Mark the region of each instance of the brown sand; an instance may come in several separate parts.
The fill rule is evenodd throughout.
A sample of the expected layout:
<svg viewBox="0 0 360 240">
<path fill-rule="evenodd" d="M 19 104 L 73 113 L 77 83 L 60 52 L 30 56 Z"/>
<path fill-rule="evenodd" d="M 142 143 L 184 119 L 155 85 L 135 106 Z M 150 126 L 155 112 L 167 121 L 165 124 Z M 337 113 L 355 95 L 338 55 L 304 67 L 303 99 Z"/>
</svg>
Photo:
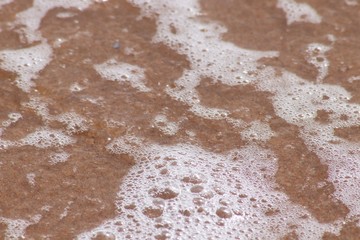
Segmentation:
<svg viewBox="0 0 360 240">
<path fill-rule="evenodd" d="M 114 202 L 122 179 L 134 163 L 130 156 L 109 154 L 104 148 L 109 138 L 114 138 L 125 133 L 133 134 L 160 144 L 172 144 L 182 142 L 192 142 L 214 152 L 223 152 L 246 145 L 227 121 L 203 119 L 188 111 L 188 106 L 171 98 L 164 93 L 164 85 L 171 85 L 189 66 L 186 56 L 180 55 L 165 45 L 152 43 L 151 40 L 156 31 L 155 19 L 144 18 L 138 20 L 139 10 L 123 0 L 111 0 L 103 4 L 95 4 L 81 12 L 73 8 L 74 17 L 62 19 L 56 15 L 64 10 L 60 8 L 49 11 L 41 22 L 40 31 L 51 45 L 60 38 L 67 40 L 54 50 L 53 60 L 39 75 L 31 95 L 49 100 L 50 115 L 74 111 L 91 120 L 90 130 L 75 134 L 77 143 L 63 148 L 72 155 L 65 163 L 51 165 L 48 160 L 50 154 L 58 148 L 40 149 L 29 145 L 0 151 L 0 216 L 13 219 L 24 218 L 41 213 L 43 217 L 38 223 L 26 228 L 26 239 L 70 239 L 82 232 L 94 227 L 117 214 Z M 287 26 L 284 13 L 276 7 L 276 1 L 227 0 L 223 1 L 205 0 L 200 3 L 204 11 L 203 20 L 218 21 L 230 30 L 222 38 L 244 48 L 263 50 L 278 50 L 280 54 L 279 58 L 263 59 L 263 64 L 287 69 L 310 81 L 316 78 L 316 68 L 304 60 L 304 49 L 307 44 L 314 42 L 329 44 L 326 34 L 334 34 L 338 39 L 327 56 L 332 63 L 324 82 L 341 85 L 353 95 L 352 101 L 360 104 L 360 81 L 350 84 L 347 80 L 350 76 L 359 75 L 360 6 L 348 7 L 342 1 L 317 1 L 307 0 L 323 17 L 322 24 L 297 23 Z M 281 189 L 294 202 L 306 207 L 318 221 L 328 223 L 345 217 L 350 212 L 345 204 L 331 197 L 335 187 L 328 180 L 328 168 L 305 144 L 299 136 L 299 128 L 276 116 L 270 100 L 271 93 L 259 91 L 252 85 L 231 87 L 218 83 L 214 84 L 211 79 L 203 79 L 198 89 L 202 103 L 206 106 L 226 109 L 232 112 L 232 117 L 247 121 L 262 120 L 268 115 L 273 116 L 269 126 L 278 135 L 263 145 L 270 149 L 278 156 L 279 169 L 276 174 L 276 180 Z M 9 140 L 21 139 L 39 127 L 46 125 L 56 129 L 63 129 L 64 125 L 57 121 L 44 122 L 34 111 L 23 104 L 29 100 L 29 95 L 24 93 L 14 84 L 15 74 L 0 70 L 0 121 L 5 121 L 9 112 L 20 112 L 24 117 L 4 131 L 2 138 Z M 147 83 L 154 91 L 146 93 L 133 91 L 130 85 L 101 81 L 92 66 L 103 62 L 110 58 L 116 58 L 146 69 Z M 14 20 L 15 14 L 30 6 L 29 1 L 19 0 L 4 6 L 0 11 L 1 26 L 5 29 L 0 33 L 0 49 L 17 49 L 27 47 L 17 32 L 6 27 L 6 23 Z M 167 116 L 171 121 L 181 122 L 181 128 L 175 136 L 165 136 L 157 129 L 151 127 L 151 120 L 164 108 L 168 109 Z M 340 237 L 327 233 L 322 239 L 358 239 L 360 229 L 355 224 L 349 223 L 343 227 Z M 337 129 L 335 135 L 359 143 L 359 126 L 349 129 Z M 87 88 L 76 94 L 68 91 L 73 82 L 77 82 Z M 317 120 L 326 124 L 330 112 L 319 111 Z M 26 173 L 36 173 L 36 184 L 32 187 L 26 179 Z M 105 123 L 105 119 L 116 119 L 122 126 L 111 127 Z M 196 134 L 196 138 L 189 138 L 184 129 L 191 130 Z M 0 238 L 4 237 L 5 224 L 0 223 Z M 235 111 L 240 105 L 251 110 L 247 112 Z M 89 103 L 88 98 L 100 99 L 98 104 Z M 289 234 L 285 239 L 297 239 L 296 234 Z M 117 41 L 122 44 L 119 49 L 111 47 Z M 125 48 L 134 48 L 134 53 L 126 54 Z M 66 217 L 61 218 L 64 209 L 68 209 Z M 324 183 L 321 188 L 317 187 L 319 183 Z M 44 209 L 47 204 L 52 207 Z"/>
</svg>

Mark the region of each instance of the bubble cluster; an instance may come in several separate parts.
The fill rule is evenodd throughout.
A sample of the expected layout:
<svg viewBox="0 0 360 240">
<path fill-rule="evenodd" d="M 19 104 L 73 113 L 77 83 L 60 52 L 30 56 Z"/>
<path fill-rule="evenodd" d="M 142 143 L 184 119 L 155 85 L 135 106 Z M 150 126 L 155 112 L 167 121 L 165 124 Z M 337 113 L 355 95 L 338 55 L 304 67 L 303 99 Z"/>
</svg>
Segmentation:
<svg viewBox="0 0 360 240">
<path fill-rule="evenodd" d="M 0 67 L 5 70 L 17 73 L 18 77 L 16 79 L 17 86 L 24 91 L 29 92 L 31 88 L 35 85 L 33 81 L 37 76 L 37 73 L 45 67 L 49 63 L 51 59 L 52 51 L 51 47 L 46 43 L 42 43 L 32 47 L 15 50 L 4 50 L 0 52 L 0 59 L 2 60 L 0 63 Z"/>
<path fill-rule="evenodd" d="M 59 7 L 67 9 L 71 8 L 75 8 L 81 10 L 82 10 L 90 6 L 94 2 L 91 0 L 65 0 L 53 1 L 39 0 L 35 0 L 31 7 L 21 12 L 16 15 L 16 23 L 21 26 L 20 31 L 23 31 L 27 41 L 31 43 L 36 41 L 43 40 L 40 32 L 38 31 L 41 21 L 48 11 L 55 8 Z"/>
<path fill-rule="evenodd" d="M 277 3 L 277 7 L 282 9 L 286 14 L 287 23 L 288 25 L 292 24 L 296 22 L 307 22 L 317 24 L 321 22 L 321 16 L 309 5 L 305 3 L 299 3 L 293 0 L 278 0 Z"/>
<path fill-rule="evenodd" d="M 13 112 L 15 113 L 9 113 L 8 116 L 8 120 L 7 120 L 3 122 L 2 121 L 2 126 L 5 128 L 9 127 L 11 124 L 16 123 L 20 118 L 21 120 L 22 116 L 20 113 Z"/>
<path fill-rule="evenodd" d="M 89 126 L 87 121 L 85 118 L 78 114 L 74 112 L 70 112 L 62 114 L 55 116 L 54 119 L 66 125 L 66 129 L 69 134 L 79 133 L 88 130 Z"/>
<path fill-rule="evenodd" d="M 316 67 L 318 71 L 317 82 L 321 82 L 327 75 L 328 73 L 328 69 L 330 64 L 329 61 L 325 55 L 325 53 L 331 49 L 331 47 L 322 44 L 316 43 L 311 43 L 313 44 L 309 44 L 307 50 L 306 49 L 307 55 L 307 60 L 308 62 Z"/>
<path fill-rule="evenodd" d="M 160 114 L 160 115 L 155 116 L 154 123 L 155 127 L 159 129 L 163 134 L 171 136 L 175 135 L 178 132 L 179 128 L 178 124 L 174 122 L 169 121 L 165 115 Z"/>
<path fill-rule="evenodd" d="M 30 134 L 29 134 L 25 137 L 19 141 L 22 145 L 27 145 L 34 146 L 40 148 L 59 147 L 71 144 L 75 142 L 75 140 L 69 136 L 58 130 L 46 129 L 40 129 Z"/>
<path fill-rule="evenodd" d="M 19 219 L 12 219 L 1 217 L 0 218 L 0 223 L 3 223 L 7 225 L 4 236 L 5 240 L 12 240 L 25 239 L 25 231 L 27 227 L 38 222 L 41 218 L 41 215 L 34 215 L 36 216 L 32 216 L 29 220 Z"/>
<path fill-rule="evenodd" d="M 275 135 L 275 134 L 271 129 L 268 124 L 258 121 L 253 121 L 251 124 L 251 126 L 241 132 L 241 136 L 244 140 L 251 141 L 255 140 L 256 141 L 266 141 L 268 140 Z"/>
<path fill-rule="evenodd" d="M 204 150 L 200 146 L 187 144 L 160 145 L 131 134 L 125 123 L 116 119 L 106 120 L 107 128 L 125 128 L 126 132 L 108 138 L 103 150 L 115 155 L 126 155 L 135 159 L 136 163 L 123 180 L 116 198 L 117 216 L 78 236 L 78 239 L 104 238 L 109 239 L 201 239 L 205 237 L 216 239 L 281 239 L 293 233 L 300 239 L 320 239 L 325 232 L 338 234 L 344 221 L 359 220 L 360 212 L 357 201 L 360 197 L 356 187 L 360 185 L 359 143 L 337 133 L 341 130 L 351 129 L 360 125 L 360 105 L 351 101 L 352 95 L 342 87 L 324 83 L 331 62 L 325 57 L 331 47 L 317 42 L 308 44 L 304 59 L 318 70 L 318 77 L 311 82 L 285 70 L 263 65 L 258 60 L 280 57 L 279 52 L 244 49 L 222 39 L 222 35 L 228 31 L 221 24 L 202 19 L 203 14 L 197 0 L 167 1 L 129 0 L 133 5 L 141 8 L 142 14 L 139 18 L 146 16 L 157 20 L 157 31 L 152 40 L 154 44 L 161 43 L 187 58 L 191 67 L 185 69 L 181 76 L 162 90 L 169 97 L 188 106 L 187 110 L 198 118 L 229 123 L 244 142 L 242 146 L 220 155 Z M 94 3 L 106 3 L 99 0 L 53 1 L 35 0 L 32 6 L 17 14 L 14 27 L 27 38 L 20 41 L 32 44 L 30 48 L 0 51 L 0 68 L 17 74 L 16 85 L 29 95 L 30 100 L 21 106 L 34 111 L 42 120 L 45 125 L 16 141 L 0 140 L 0 151 L 16 146 L 30 146 L 51 151 L 47 162 L 55 167 L 67 161 L 71 155 L 63 147 L 76 143 L 76 137 L 92 128 L 91 120 L 70 109 L 66 112 L 51 114 L 49 108 L 52 100 L 43 98 L 35 86 L 37 76 L 52 60 L 53 50 L 38 30 L 42 19 L 51 8 L 64 8 L 56 17 L 62 19 L 76 16 L 77 12 L 66 12 L 66 9 L 75 8 L 82 10 Z M 351 211 L 345 218 L 329 223 L 321 223 L 305 208 L 292 202 L 276 183 L 277 157 L 266 145 L 271 138 L 278 135 L 269 127 L 272 117 L 284 120 L 289 124 L 297 127 L 299 135 L 309 149 L 328 166 L 328 180 L 335 186 L 334 199 L 343 202 Z M 269 92 L 275 115 L 261 120 L 234 118 L 233 111 L 205 105 L 197 90 L 205 77 L 213 82 L 231 86 L 253 85 L 257 90 Z M 148 93 L 156 90 L 150 89 L 145 68 L 114 58 L 93 66 L 100 78 L 124 85 L 128 84 L 137 91 Z M 288 25 L 301 22 L 319 24 L 323 19 L 310 5 L 292 0 L 277 0 L 277 7 L 284 11 Z M 176 136 L 180 131 L 181 122 L 174 122 L 169 114 L 158 112 L 150 121 L 150 125 L 166 136 Z M 12 220 L 0 216 L 0 221 L 7 226 L 5 239 L 18 239 L 23 237 L 26 227 L 40 220 L 41 215 L 28 220 Z M 2 124 L 0 135 L 24 116 L 13 111 Z M 78 96 L 90 89 L 90 84 L 75 82 L 68 87 L 72 94 Z M 82 96 L 82 100 L 103 107 L 106 103 L 106 97 Z M 31 172 L 26 175 L 30 187 L 36 186 L 36 174 Z M 58 50 L 68 42 L 59 37 L 52 46 Z M 320 112 L 328 113 L 327 123 L 315 120 Z M 123 47 L 126 56 L 138 54 L 133 47 Z M 67 217 L 72 201 L 68 203 L 59 219 Z M 360 80 L 357 75 L 347 79 L 350 84 Z M 183 129 L 192 139 L 196 139 L 196 133 Z M 331 42 L 337 41 L 334 35 L 326 35 Z M 53 129 L 53 125 L 62 125 L 63 130 Z M 346 4 L 355 5 L 354 1 L 347 0 Z M 12 2 L 4 0 L 0 6 Z"/>
<path fill-rule="evenodd" d="M 70 154 L 64 151 L 60 151 L 62 152 L 55 152 L 50 155 L 50 160 L 48 161 L 52 164 L 56 164 L 59 163 L 66 162 L 70 156 Z"/>
<path fill-rule="evenodd" d="M 304 219 L 300 216 L 308 214 L 306 210 L 290 203 L 285 194 L 275 190 L 274 175 L 277 169 L 276 159 L 270 151 L 254 146 L 250 146 L 222 155 L 214 154 L 194 146 L 186 145 L 163 146 L 145 143 L 141 146 L 132 146 L 133 150 L 126 151 L 137 153 L 136 148 L 141 148 L 142 155 L 136 156 L 137 164 L 129 173 L 125 179 L 118 194 L 117 208 L 120 213 L 116 218 L 107 221 L 98 227 L 77 237 L 81 239 L 89 239 L 100 234 L 115 236 L 116 239 L 137 238 L 158 238 L 164 235 L 164 239 L 176 239 L 181 238 L 188 239 L 206 236 L 210 238 L 219 238 L 226 232 L 227 239 L 251 239 L 278 238 L 287 234 L 289 224 L 296 226 L 297 233 L 304 238 L 319 238 L 325 229 L 332 231 L 328 226 L 317 223 L 313 218 Z M 313 226 L 313 231 L 308 231 L 309 225 Z M 119 143 L 119 139 L 113 142 Z"/>
<path fill-rule="evenodd" d="M 146 86 L 144 82 L 145 82 L 145 74 L 143 69 L 137 66 L 122 62 L 118 62 L 114 59 L 111 59 L 106 62 L 94 66 L 95 70 L 105 79 L 113 81 L 124 82 L 129 82 L 133 88 L 143 92 L 148 92 L 152 90 Z"/>
</svg>

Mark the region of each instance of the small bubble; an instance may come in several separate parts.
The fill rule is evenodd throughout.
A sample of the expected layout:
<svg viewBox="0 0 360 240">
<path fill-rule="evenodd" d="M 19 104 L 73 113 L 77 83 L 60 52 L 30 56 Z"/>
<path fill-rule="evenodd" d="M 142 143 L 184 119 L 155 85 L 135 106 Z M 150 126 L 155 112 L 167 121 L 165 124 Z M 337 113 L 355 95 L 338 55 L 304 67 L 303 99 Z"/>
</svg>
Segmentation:
<svg viewBox="0 0 360 240">
<path fill-rule="evenodd" d="M 189 190 L 193 193 L 199 193 L 203 191 L 204 189 L 204 187 L 200 185 L 196 185 L 194 186 Z"/>
<path fill-rule="evenodd" d="M 193 201 L 194 204 L 200 206 L 204 204 L 205 202 L 206 201 L 202 198 L 194 198 Z"/>
<path fill-rule="evenodd" d="M 216 215 L 221 218 L 230 218 L 232 217 L 232 213 L 231 210 L 227 209 L 229 208 L 224 207 L 220 207 L 216 212 Z"/>
<path fill-rule="evenodd" d="M 150 206 L 152 207 L 147 207 L 142 211 L 144 215 L 150 218 L 155 218 L 160 217 L 163 213 L 163 208 L 158 206 Z"/>
<path fill-rule="evenodd" d="M 182 181 L 186 183 L 198 184 L 202 182 L 201 177 L 195 174 L 193 175 L 186 176 L 182 178 Z"/>
<path fill-rule="evenodd" d="M 159 198 L 167 200 L 170 199 L 175 198 L 177 197 L 179 193 L 177 189 L 173 188 L 152 188 L 149 192 L 149 193 L 152 197 Z"/>
</svg>

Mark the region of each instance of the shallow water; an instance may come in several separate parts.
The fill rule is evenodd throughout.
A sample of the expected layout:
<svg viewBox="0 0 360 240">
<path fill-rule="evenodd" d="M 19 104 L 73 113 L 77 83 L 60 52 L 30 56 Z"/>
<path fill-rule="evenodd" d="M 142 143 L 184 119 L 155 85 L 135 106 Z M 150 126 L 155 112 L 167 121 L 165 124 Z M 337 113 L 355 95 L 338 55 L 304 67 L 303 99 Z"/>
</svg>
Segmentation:
<svg viewBox="0 0 360 240">
<path fill-rule="evenodd" d="M 359 31 L 360 3 L 354 0 L 334 1 L 291 0 L 251 1 L 186 0 L 182 1 L 111 0 L 41 1 L 2 0 L 0 7 L 0 237 L 6 239 L 327 239 L 357 239 L 360 234 L 359 186 L 360 182 L 360 90 Z"/>
</svg>

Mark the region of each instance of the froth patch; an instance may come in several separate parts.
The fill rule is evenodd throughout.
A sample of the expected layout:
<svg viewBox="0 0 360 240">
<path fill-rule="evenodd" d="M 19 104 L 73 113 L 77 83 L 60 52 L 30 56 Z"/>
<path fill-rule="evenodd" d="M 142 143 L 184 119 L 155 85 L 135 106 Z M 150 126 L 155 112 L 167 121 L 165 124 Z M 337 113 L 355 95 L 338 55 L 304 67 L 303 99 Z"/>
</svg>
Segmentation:
<svg viewBox="0 0 360 240">
<path fill-rule="evenodd" d="M 46 42 L 32 47 L 16 50 L 5 50 L 0 52 L 0 59 L 2 60 L 0 63 L 0 67 L 8 71 L 14 72 L 18 75 L 16 79 L 17 86 L 26 92 L 30 92 L 31 87 L 35 86 L 33 81 L 37 76 L 38 72 L 42 70 L 51 60 L 52 50 L 50 46 Z"/>
<path fill-rule="evenodd" d="M 288 25 L 292 24 L 296 22 L 307 22 L 316 24 L 321 23 L 322 18 L 321 17 L 311 6 L 305 3 L 297 3 L 296 1 L 292 0 L 278 0 L 277 5 L 277 7 L 282 9 L 285 12 Z"/>
<path fill-rule="evenodd" d="M 38 0 L 34 0 L 32 7 L 24 11 L 17 14 L 16 17 L 17 24 L 24 26 L 21 30 L 23 31 L 28 41 L 31 42 L 42 40 L 41 34 L 38 30 L 42 19 L 46 14 L 50 10 L 57 7 L 68 8 L 76 8 L 82 10 L 89 6 L 94 2 L 91 0 L 62 0 L 54 1 Z"/>
<path fill-rule="evenodd" d="M 66 125 L 66 129 L 69 134 L 79 133 L 88 130 L 89 126 L 88 127 L 88 122 L 85 118 L 78 114 L 74 112 L 69 112 L 67 113 L 61 114 L 54 117 L 53 118 L 53 119 L 62 123 Z"/>
<path fill-rule="evenodd" d="M 28 221 L 20 219 L 10 219 L 2 217 L 0 217 L 0 222 L 5 223 L 7 226 L 7 228 L 5 232 L 5 236 L 4 236 L 6 240 L 12 240 L 24 238 L 25 230 L 31 223 Z"/>
<path fill-rule="evenodd" d="M 358 0 L 345 0 L 345 3 L 350 6 L 355 6 L 359 4 Z"/>
<path fill-rule="evenodd" d="M 251 141 L 255 140 L 258 141 L 266 141 L 270 139 L 271 137 L 275 135 L 275 133 L 271 130 L 270 126 L 266 123 L 258 121 L 253 121 L 249 127 L 241 132 L 241 136 L 244 140 Z"/>
<path fill-rule="evenodd" d="M 37 223 L 41 219 L 41 215 L 34 215 L 30 220 L 18 219 L 11 219 L 3 217 L 0 217 L 0 223 L 3 223 L 7 225 L 4 236 L 5 240 L 25 239 L 25 232 L 26 228 L 33 224 Z"/>
<path fill-rule="evenodd" d="M 40 129 L 36 131 L 32 133 L 31 133 L 24 138 L 20 140 L 20 144 L 23 145 L 27 145 L 34 146 L 40 148 L 58 147 L 68 145 L 74 143 L 75 141 L 74 139 L 60 131 L 56 130 L 46 129 Z"/>
<path fill-rule="evenodd" d="M 73 111 L 69 112 L 67 112 L 57 115 L 52 115 L 49 113 L 48 104 L 45 99 L 38 98 L 34 97 L 36 98 L 31 98 L 29 102 L 24 104 L 23 105 L 32 109 L 46 122 L 52 121 L 56 121 L 61 123 L 65 125 L 67 132 L 67 133 L 72 134 L 83 132 L 88 130 L 89 126 L 89 121 L 84 117 L 77 113 Z"/>
<path fill-rule="evenodd" d="M 313 44 L 309 44 L 306 51 L 307 55 L 307 59 L 306 59 L 308 62 L 316 67 L 318 71 L 317 82 L 322 82 L 323 79 L 327 76 L 330 63 L 326 56 L 325 57 L 325 53 L 331 49 L 331 47 L 321 44 L 317 43 L 311 43 Z"/>
<path fill-rule="evenodd" d="M 175 81 L 175 86 L 167 86 L 165 90 L 167 94 L 176 100 L 183 102 L 190 106 L 190 111 L 203 118 L 215 120 L 225 120 L 236 125 L 242 125 L 243 124 L 228 116 L 228 111 L 221 109 L 208 107 L 201 103 L 199 95 L 196 88 L 200 83 L 202 78 L 209 78 L 231 86 L 254 83 L 257 79 L 256 74 L 257 70 L 256 61 L 265 57 L 273 57 L 278 56 L 278 52 L 274 51 L 264 51 L 266 52 L 238 48 L 232 43 L 221 41 L 221 35 L 227 31 L 223 26 L 215 23 L 205 23 L 197 18 L 202 14 L 197 1 L 188 0 L 179 2 L 159 1 L 148 2 L 139 0 L 132 0 L 134 4 L 142 8 L 144 15 L 155 15 L 158 17 L 157 24 L 157 32 L 152 41 L 164 43 L 179 53 L 187 56 L 191 66 L 190 70 L 185 70 L 182 76 Z M 176 28 L 176 33 L 172 30 Z"/>
<path fill-rule="evenodd" d="M 5 128 L 9 127 L 11 124 L 16 123 L 20 118 L 21 120 L 22 116 L 20 113 L 14 112 L 13 113 L 9 113 L 8 116 L 8 120 L 7 120 L 3 122 L 2 121 L 2 126 Z M 0 135 L 1 137 L 1 133 Z"/>
<path fill-rule="evenodd" d="M 79 235 L 78 239 L 91 239 L 96 236 L 108 236 L 117 239 L 130 238 L 134 236 L 139 238 L 174 239 L 201 239 L 205 236 L 209 238 L 244 239 L 263 239 L 268 238 L 277 239 L 283 237 L 291 231 L 287 225 L 296 226 L 295 231 L 301 239 L 319 239 L 325 231 L 337 232 L 337 227 L 329 225 L 317 223 L 305 209 L 290 203 L 286 195 L 275 190 L 274 176 L 277 169 L 276 159 L 270 151 L 254 146 L 250 146 L 222 155 L 214 154 L 197 147 L 189 145 L 162 146 L 145 144 L 127 146 L 137 160 L 137 165 L 131 170 L 125 179 L 118 194 L 117 208 L 120 214 L 115 218 L 105 222 L 97 228 Z M 124 146 L 124 138 L 120 143 Z M 119 145 L 119 139 L 114 141 Z M 143 153 L 138 156 L 137 152 Z"/>
<path fill-rule="evenodd" d="M 130 83 L 132 87 L 138 90 L 144 92 L 148 92 L 152 90 L 146 86 L 144 82 L 146 81 L 144 69 L 140 68 L 140 67 L 123 62 L 118 62 L 112 59 L 100 64 L 94 65 L 95 70 L 104 78 L 108 80 L 120 82 L 126 82 Z"/>
<path fill-rule="evenodd" d="M 50 157 L 49 162 L 54 165 L 55 164 L 66 162 L 70 156 L 70 154 L 64 151 L 60 151 L 62 152 L 55 152 L 51 154 L 50 153 Z"/>
<path fill-rule="evenodd" d="M 327 156 L 317 149 L 326 148 L 332 143 L 336 145 L 338 141 L 344 146 L 347 142 L 335 137 L 333 131 L 335 126 L 354 125 L 359 125 L 357 105 L 348 103 L 351 96 L 343 88 L 320 83 L 327 73 L 327 62 L 316 58 L 323 57 L 328 49 L 313 55 L 309 54 L 308 60 L 311 64 L 313 58 L 325 64 L 323 65 L 316 63 L 319 73 L 317 84 L 311 83 L 291 73 L 284 71 L 279 75 L 274 68 L 261 66 L 256 61 L 262 57 L 277 56 L 278 52 L 259 52 L 242 49 L 221 40 L 221 34 L 227 30 L 217 24 L 195 21 L 200 13 L 200 9 L 196 1 L 191 0 L 178 2 L 135 0 L 131 0 L 134 4 L 142 8 L 144 15 L 152 16 L 156 15 L 158 19 L 158 25 L 157 32 L 154 38 L 154 42 L 162 42 L 179 52 L 186 55 L 191 63 L 191 70 L 184 71 L 183 76 L 175 81 L 175 87 L 169 87 L 165 90 L 170 96 L 191 106 L 190 110 L 202 118 L 225 119 L 230 122 L 234 120 L 225 115 L 214 113 L 214 109 L 208 108 L 201 104 L 196 88 L 200 82 L 201 77 L 208 77 L 228 85 L 233 85 L 254 83 L 261 91 L 270 91 L 273 95 L 273 102 L 276 114 L 288 122 L 296 125 L 302 129 L 307 128 L 300 134 L 308 147 L 316 152 L 322 160 L 329 164 L 330 174 L 336 175 L 335 166 L 341 166 L 338 152 L 329 152 Z M 321 17 L 310 5 L 293 1 L 278 0 L 278 5 L 286 14 L 288 24 L 293 24 L 297 22 L 305 22 L 317 24 L 321 22 Z M 306 232 L 310 229 L 319 235 L 306 237 L 306 233 L 299 234 L 300 239 L 314 239 L 321 238 L 321 232 L 329 231 L 339 226 L 337 222 L 321 226 L 315 222 L 307 222 Z M 317 111 L 322 109 L 333 112 L 330 117 L 333 125 L 322 128 L 322 125 L 315 122 Z M 347 199 L 344 195 L 338 198 L 354 209 L 355 195 Z M 359 156 L 350 158 L 350 153 L 342 155 L 342 159 L 353 159 Z M 342 114 L 351 115 L 347 120 L 341 120 Z M 354 193 L 354 188 L 348 183 L 347 190 Z M 354 163 L 350 161 L 346 168 L 348 169 Z M 341 189 L 339 183 L 335 182 L 337 189 Z M 356 216 L 356 211 L 352 211 L 351 216 Z M 329 142 L 321 147 L 320 145 Z"/>
<path fill-rule="evenodd" d="M 112 153 L 119 154 L 127 154 L 139 156 L 139 154 L 142 154 L 142 151 L 138 151 L 143 144 L 143 140 L 137 137 L 129 135 L 125 135 L 114 140 L 109 144 L 106 147 L 107 150 Z"/>
<path fill-rule="evenodd" d="M 32 187 L 35 186 L 36 181 L 35 180 L 36 174 L 34 173 L 28 173 L 26 176 L 26 177 L 28 181 L 28 182 Z"/>
<path fill-rule="evenodd" d="M 3 0 L 1 1 L 0 2 L 0 8 L 1 10 L 2 6 L 9 4 L 14 1 L 12 0 Z"/>
<path fill-rule="evenodd" d="M 154 126 L 160 130 L 163 134 L 171 136 L 175 135 L 178 132 L 179 128 L 178 124 L 174 122 L 169 121 L 165 115 L 160 114 L 160 115 L 155 116 L 154 122 Z"/>
<path fill-rule="evenodd" d="M 0 151 L 3 150 L 5 150 L 9 148 L 10 147 L 14 146 L 14 143 L 12 141 L 4 140 L 0 139 Z M 0 128 L 0 138 L 1 136 L 1 131 L 2 131 Z"/>
</svg>

